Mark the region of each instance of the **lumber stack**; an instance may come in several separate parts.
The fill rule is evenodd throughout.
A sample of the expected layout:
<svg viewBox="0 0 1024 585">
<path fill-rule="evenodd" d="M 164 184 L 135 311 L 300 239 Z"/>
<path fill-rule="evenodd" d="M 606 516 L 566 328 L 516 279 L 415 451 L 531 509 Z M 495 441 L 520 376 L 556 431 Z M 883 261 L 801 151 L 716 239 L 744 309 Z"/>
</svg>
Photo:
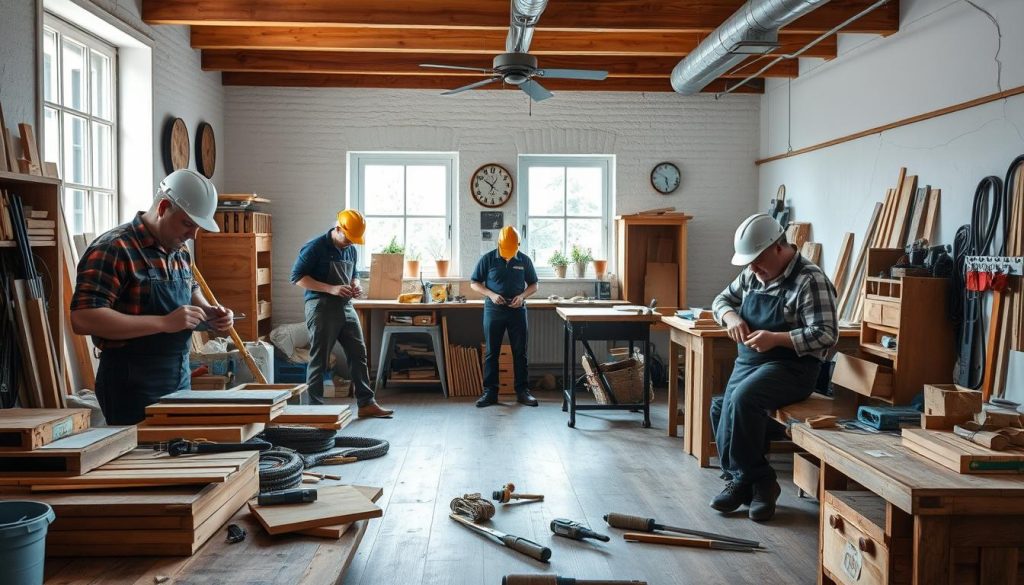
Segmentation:
<svg viewBox="0 0 1024 585">
<path fill-rule="evenodd" d="M 269 425 L 274 427 L 285 426 L 301 426 L 325 429 L 342 430 L 351 420 L 351 408 L 347 405 L 286 405 L 282 413 L 277 416 Z"/>
<path fill-rule="evenodd" d="M 388 370 L 388 378 L 395 381 L 426 382 L 437 381 L 439 377 L 436 357 L 433 349 L 427 342 L 413 341 L 395 342 L 395 350 L 390 359 L 390 366 Z"/>
<path fill-rule="evenodd" d="M 143 426 L 203 426 L 268 424 L 284 411 L 286 400 L 292 395 L 290 390 L 241 390 L 232 389 L 220 391 L 180 391 L 166 395 L 159 402 L 146 407 L 146 418 Z"/>
<path fill-rule="evenodd" d="M 449 345 L 449 356 L 451 360 L 447 365 L 451 378 L 449 382 L 449 396 L 474 397 L 480 396 L 482 392 L 482 374 L 479 349 L 475 347 L 468 347 L 456 345 Z"/>
<path fill-rule="evenodd" d="M 317 501 L 309 503 L 261 506 L 255 501 L 249 501 L 249 509 L 268 533 L 272 535 L 283 534 L 321 528 L 331 531 L 330 537 L 339 530 L 343 534 L 342 526 L 359 520 L 380 517 L 384 515 L 382 511 L 363 490 L 347 485 L 338 485 L 318 489 Z M 380 488 L 368 488 L 375 491 Z"/>
<path fill-rule="evenodd" d="M 67 477 L 81 475 L 101 466 L 136 447 L 137 443 L 135 427 L 111 427 L 89 428 L 89 411 L 84 409 L 31 409 L 13 408 L 0 411 L 0 481 L 52 478 L 62 481 Z"/>
<path fill-rule="evenodd" d="M 1004 473 L 1024 473 L 1024 449 L 1014 447 L 1000 451 L 994 450 L 978 444 L 948 431 L 906 428 L 902 430 L 902 442 L 904 447 L 936 463 L 961 474 Z"/>
</svg>

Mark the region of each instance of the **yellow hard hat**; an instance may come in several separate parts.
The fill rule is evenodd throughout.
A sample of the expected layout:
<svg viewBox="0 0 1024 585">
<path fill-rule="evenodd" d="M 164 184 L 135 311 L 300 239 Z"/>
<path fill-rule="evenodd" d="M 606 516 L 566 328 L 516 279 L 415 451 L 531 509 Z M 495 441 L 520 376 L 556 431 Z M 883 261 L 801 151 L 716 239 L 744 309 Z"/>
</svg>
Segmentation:
<svg viewBox="0 0 1024 585">
<path fill-rule="evenodd" d="M 520 243 L 520 236 L 516 229 L 512 226 L 504 226 L 501 230 L 498 237 L 497 244 L 498 251 L 500 256 L 507 261 L 511 260 L 517 253 Z"/>
<path fill-rule="evenodd" d="M 352 209 L 346 209 L 339 212 L 337 216 L 337 224 L 347 239 L 356 244 L 363 244 L 366 227 L 366 222 L 364 217 L 359 211 Z"/>
</svg>

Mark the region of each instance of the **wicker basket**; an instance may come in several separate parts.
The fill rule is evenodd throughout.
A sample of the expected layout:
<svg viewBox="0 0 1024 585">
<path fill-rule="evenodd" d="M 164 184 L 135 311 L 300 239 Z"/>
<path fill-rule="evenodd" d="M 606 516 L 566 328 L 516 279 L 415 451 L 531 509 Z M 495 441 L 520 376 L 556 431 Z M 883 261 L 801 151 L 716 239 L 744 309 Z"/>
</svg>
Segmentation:
<svg viewBox="0 0 1024 585">
<path fill-rule="evenodd" d="M 601 368 L 616 400 L 612 401 L 599 382 L 598 374 L 588 355 L 582 355 L 582 364 L 585 371 L 585 384 L 599 404 L 611 404 L 616 403 L 623 404 L 638 403 L 643 401 L 643 379 L 644 375 L 643 358 L 639 353 L 635 353 L 633 358 L 603 363 Z M 649 400 L 654 400 L 653 385 L 648 387 Z"/>
</svg>

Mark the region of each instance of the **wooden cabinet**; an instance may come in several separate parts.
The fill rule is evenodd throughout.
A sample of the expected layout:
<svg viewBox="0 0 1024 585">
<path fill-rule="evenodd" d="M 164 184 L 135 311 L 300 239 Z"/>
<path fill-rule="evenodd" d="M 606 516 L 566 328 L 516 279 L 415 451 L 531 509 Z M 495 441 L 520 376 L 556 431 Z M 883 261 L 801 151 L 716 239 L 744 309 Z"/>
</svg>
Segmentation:
<svg viewBox="0 0 1024 585">
<path fill-rule="evenodd" d="M 687 223 L 693 217 L 682 213 L 628 215 L 616 217 L 616 261 L 623 298 L 633 304 L 648 305 L 652 298 L 656 298 L 659 312 L 668 315 L 674 314 L 677 309 L 686 306 L 687 262 Z"/>
<path fill-rule="evenodd" d="M 250 217 L 239 219 L 237 226 L 228 229 L 263 229 L 267 232 L 220 233 L 201 233 L 196 241 L 195 261 L 220 304 L 234 311 L 236 315 L 245 314 L 245 318 L 235 322 L 235 329 L 243 340 L 250 341 L 267 337 L 271 329 L 271 286 L 272 275 L 271 260 L 272 236 L 270 232 L 269 214 L 253 212 L 227 212 L 233 214 L 243 214 Z M 218 220 L 223 230 L 225 226 L 219 212 Z"/>
</svg>

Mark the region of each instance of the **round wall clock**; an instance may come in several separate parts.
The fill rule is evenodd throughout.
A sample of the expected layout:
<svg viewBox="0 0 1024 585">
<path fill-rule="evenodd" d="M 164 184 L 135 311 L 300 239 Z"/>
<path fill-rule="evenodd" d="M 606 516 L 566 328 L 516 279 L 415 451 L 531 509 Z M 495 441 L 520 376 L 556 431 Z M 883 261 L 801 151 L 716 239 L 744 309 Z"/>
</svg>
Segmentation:
<svg viewBox="0 0 1024 585">
<path fill-rule="evenodd" d="M 163 146 L 164 160 L 167 173 L 188 167 L 190 156 L 190 147 L 187 126 L 181 118 L 174 118 L 169 120 L 165 128 Z"/>
<path fill-rule="evenodd" d="M 493 208 L 502 206 L 509 200 L 513 191 L 513 180 L 509 171 L 500 165 L 493 163 L 482 165 L 470 178 L 470 190 L 475 200 L 483 206 Z"/>
<path fill-rule="evenodd" d="M 650 177 L 651 185 L 659 192 L 663 194 L 668 194 L 673 192 L 680 186 L 681 178 L 681 174 L 679 169 L 675 164 L 668 162 L 661 162 L 652 169 Z"/>
<path fill-rule="evenodd" d="M 214 132 L 212 127 L 209 123 L 201 122 L 197 130 L 196 137 L 196 160 L 197 170 L 208 179 L 212 179 L 215 170 L 216 160 L 216 146 Z"/>
</svg>

